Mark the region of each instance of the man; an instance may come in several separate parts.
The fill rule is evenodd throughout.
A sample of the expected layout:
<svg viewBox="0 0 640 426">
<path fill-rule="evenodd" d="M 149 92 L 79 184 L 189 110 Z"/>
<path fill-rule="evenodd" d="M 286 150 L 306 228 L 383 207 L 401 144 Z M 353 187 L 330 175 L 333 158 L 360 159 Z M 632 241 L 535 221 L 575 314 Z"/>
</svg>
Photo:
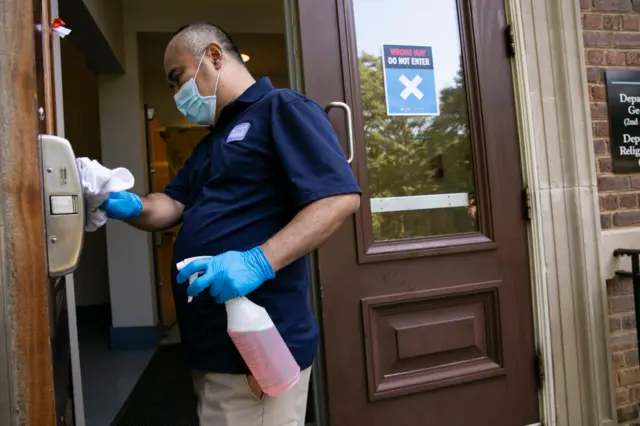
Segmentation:
<svg viewBox="0 0 640 426">
<path fill-rule="evenodd" d="M 328 238 L 359 206 L 360 191 L 335 134 L 323 110 L 316 104 L 293 90 L 275 90 L 266 77 L 256 82 L 245 67 L 237 47 L 224 31 L 210 24 L 196 23 L 180 29 L 167 46 L 164 60 L 165 70 L 179 110 L 193 123 L 211 126 L 211 133 L 202 141 L 164 192 L 142 197 L 126 192 L 112 194 L 103 207 L 109 217 L 128 221 L 132 226 L 149 231 L 163 230 L 184 221 L 174 247 L 174 296 L 187 363 L 194 371 L 194 383 L 199 402 L 199 417 L 201 426 L 303 426 L 311 366 L 316 349 L 318 330 L 310 308 L 308 293 L 309 281 L 307 254 Z M 299 382 L 283 395 L 273 398 L 264 396 L 226 332 L 225 300 L 244 295 L 266 309 L 302 370 Z M 177 275 L 175 263 L 194 256 L 213 256 L 190 263 Z M 184 284 L 193 273 L 203 273 L 192 285 Z M 188 304 L 187 295 L 196 297 Z"/>
</svg>

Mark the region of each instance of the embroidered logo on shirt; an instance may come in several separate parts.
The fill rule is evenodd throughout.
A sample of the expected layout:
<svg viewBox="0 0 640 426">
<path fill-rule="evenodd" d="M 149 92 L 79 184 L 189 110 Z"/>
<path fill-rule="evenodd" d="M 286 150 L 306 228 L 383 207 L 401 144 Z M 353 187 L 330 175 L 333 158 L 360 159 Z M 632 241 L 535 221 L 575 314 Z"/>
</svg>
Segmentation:
<svg viewBox="0 0 640 426">
<path fill-rule="evenodd" d="M 247 134 L 250 128 L 251 124 L 249 123 L 242 123 L 235 126 L 229 134 L 227 138 L 226 143 L 243 140 Z"/>
</svg>

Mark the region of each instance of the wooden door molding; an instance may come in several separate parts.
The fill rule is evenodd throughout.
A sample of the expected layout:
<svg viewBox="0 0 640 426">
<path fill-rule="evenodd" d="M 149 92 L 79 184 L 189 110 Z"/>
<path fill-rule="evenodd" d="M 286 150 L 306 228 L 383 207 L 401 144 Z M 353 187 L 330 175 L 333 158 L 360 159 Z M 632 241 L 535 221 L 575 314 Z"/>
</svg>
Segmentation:
<svg viewBox="0 0 640 426">
<path fill-rule="evenodd" d="M 507 56 L 487 58 L 477 55 L 476 37 L 480 37 L 486 32 L 487 20 L 483 13 L 472 14 L 470 1 L 456 0 L 461 32 L 461 48 L 464 65 L 464 84 L 469 113 L 470 141 L 474 159 L 474 173 L 475 187 L 481 202 L 479 206 L 480 227 L 476 232 L 442 236 L 378 242 L 374 241 L 371 217 L 371 205 L 365 201 L 356 214 L 356 229 L 358 237 L 358 259 L 360 263 L 365 263 L 389 260 L 488 250 L 495 250 L 498 246 L 494 243 L 493 226 L 491 219 L 492 204 L 489 190 L 490 174 L 488 168 L 487 134 L 495 130 L 484 127 L 495 127 L 502 117 L 499 112 L 485 121 L 481 115 L 492 115 L 490 106 L 501 102 L 495 98 L 493 90 L 486 90 L 480 93 L 480 79 L 483 73 L 492 73 L 498 61 L 508 62 Z M 345 1 L 337 10 L 343 48 L 342 62 L 345 97 L 348 104 L 352 106 L 353 114 L 356 153 L 354 167 L 365 199 L 369 200 L 370 194 L 365 135 L 360 92 L 361 83 L 359 73 L 351 71 L 359 69 L 354 19 L 353 2 Z"/>
<path fill-rule="evenodd" d="M 508 0 L 509 19 L 514 29 L 515 40 L 514 77 L 519 122 L 524 178 L 532 192 L 533 214 L 529 235 L 535 301 L 538 343 L 546 371 L 542 403 L 544 424 L 599 426 L 611 426 L 617 424 L 612 377 L 605 278 L 600 259 L 600 227 L 597 184 L 588 106 L 588 99 L 579 2 L 572 0 Z M 612 256 L 609 251 L 602 256 Z"/>
<path fill-rule="evenodd" d="M 47 276 L 45 264 L 43 213 L 39 153 L 37 142 L 36 85 L 33 10 L 31 1 L 17 0 L 0 0 L 0 116 L 0 273 L 0 298 L 4 315 L 0 316 L 0 362 L 7 361 L 0 368 L 0 387 L 1 405 L 9 400 L 11 410 L 5 411 L 0 404 L 0 413 L 10 413 L 11 424 L 47 426 L 55 424 L 54 394 L 47 299 Z M 43 29 L 47 34 L 49 18 L 45 16 Z M 1 377 L 4 371 L 10 371 L 10 378 Z"/>
<path fill-rule="evenodd" d="M 430 290 L 366 298 L 362 299 L 362 312 L 366 346 L 368 392 L 370 402 L 453 386 L 507 374 L 503 366 L 498 309 L 499 299 L 498 290 L 499 282 L 481 282 L 459 288 L 453 294 L 440 290 Z M 439 363 L 435 358 L 444 351 L 453 352 L 449 356 L 456 361 L 439 368 L 432 368 Z M 419 339 L 427 339 L 431 342 L 425 347 L 420 346 Z M 408 366 L 416 363 L 414 357 L 422 357 L 420 366 Z M 463 361 L 476 357 L 470 364 Z M 413 309 L 406 309 L 410 303 Z"/>
</svg>

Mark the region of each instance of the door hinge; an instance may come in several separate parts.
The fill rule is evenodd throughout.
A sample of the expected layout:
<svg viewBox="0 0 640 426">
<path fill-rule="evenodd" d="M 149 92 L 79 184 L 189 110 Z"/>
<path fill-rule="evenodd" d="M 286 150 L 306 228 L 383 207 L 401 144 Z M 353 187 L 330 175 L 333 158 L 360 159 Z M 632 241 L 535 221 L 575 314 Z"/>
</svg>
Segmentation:
<svg viewBox="0 0 640 426">
<path fill-rule="evenodd" d="M 545 374 L 544 359 L 539 349 L 537 349 L 534 359 L 534 368 L 536 383 L 539 390 L 543 389 L 545 382 Z"/>
<path fill-rule="evenodd" d="M 505 31 L 505 38 L 507 53 L 507 57 L 511 58 L 515 56 L 515 42 L 512 27 L 510 24 L 506 26 Z"/>
<path fill-rule="evenodd" d="M 522 189 L 521 198 L 522 196 L 522 203 L 523 219 L 530 222 L 532 215 L 532 211 L 531 194 L 529 189 L 530 188 L 526 187 Z"/>
</svg>

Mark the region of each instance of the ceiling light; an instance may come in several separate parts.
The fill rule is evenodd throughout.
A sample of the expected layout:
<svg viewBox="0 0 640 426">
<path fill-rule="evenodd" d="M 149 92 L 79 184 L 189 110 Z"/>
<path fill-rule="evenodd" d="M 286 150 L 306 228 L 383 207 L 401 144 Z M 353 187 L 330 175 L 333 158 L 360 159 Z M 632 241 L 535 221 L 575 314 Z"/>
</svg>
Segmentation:
<svg viewBox="0 0 640 426">
<path fill-rule="evenodd" d="M 248 62 L 250 58 L 249 55 L 242 53 L 241 56 L 244 63 Z"/>
</svg>

